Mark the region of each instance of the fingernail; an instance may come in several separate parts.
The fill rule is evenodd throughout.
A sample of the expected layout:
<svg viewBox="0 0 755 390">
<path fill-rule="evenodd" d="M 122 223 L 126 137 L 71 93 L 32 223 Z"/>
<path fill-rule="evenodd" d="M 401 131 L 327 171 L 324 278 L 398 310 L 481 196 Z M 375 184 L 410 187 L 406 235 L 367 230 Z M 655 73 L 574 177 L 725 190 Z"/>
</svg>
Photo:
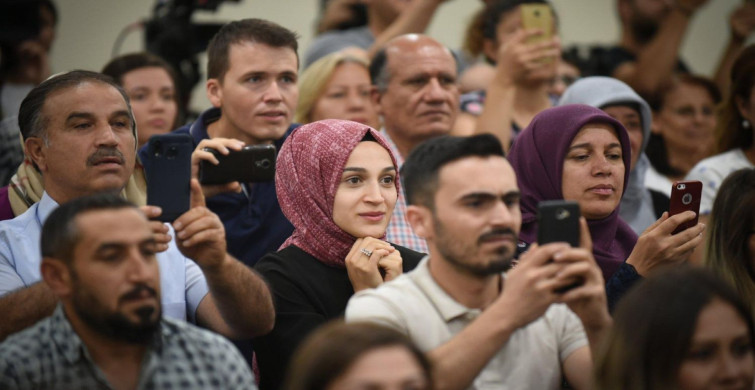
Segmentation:
<svg viewBox="0 0 755 390">
<path fill-rule="evenodd" d="M 177 230 L 182 228 L 182 223 L 178 222 L 174 222 L 173 224 L 174 228 L 175 229 Z"/>
</svg>

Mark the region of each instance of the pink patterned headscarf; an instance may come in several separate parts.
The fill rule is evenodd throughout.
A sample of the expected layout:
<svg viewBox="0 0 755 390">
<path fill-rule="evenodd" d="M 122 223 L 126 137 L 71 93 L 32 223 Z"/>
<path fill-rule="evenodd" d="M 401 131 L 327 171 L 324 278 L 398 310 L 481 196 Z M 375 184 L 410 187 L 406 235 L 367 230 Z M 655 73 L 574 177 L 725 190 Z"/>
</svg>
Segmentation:
<svg viewBox="0 0 755 390">
<path fill-rule="evenodd" d="M 281 248 L 295 245 L 329 266 L 345 268 L 345 258 L 356 239 L 338 227 L 333 220 L 334 199 L 346 163 L 352 151 L 368 132 L 390 155 L 398 174 L 398 165 L 386 142 L 378 131 L 360 123 L 344 120 L 323 120 L 301 126 L 292 132 L 284 143 L 278 155 L 276 166 L 276 189 L 280 207 L 295 229 L 291 237 L 282 244 Z M 399 190 L 399 180 L 398 175 L 395 179 L 397 194 Z"/>
</svg>

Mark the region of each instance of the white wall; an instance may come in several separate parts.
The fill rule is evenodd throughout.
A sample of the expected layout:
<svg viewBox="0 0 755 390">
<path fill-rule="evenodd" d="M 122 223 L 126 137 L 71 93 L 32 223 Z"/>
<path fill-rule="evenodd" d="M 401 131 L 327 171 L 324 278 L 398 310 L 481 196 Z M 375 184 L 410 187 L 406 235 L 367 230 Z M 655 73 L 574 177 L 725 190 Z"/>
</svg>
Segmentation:
<svg viewBox="0 0 755 390">
<path fill-rule="evenodd" d="M 131 23 L 148 18 L 155 0 L 56 0 L 60 19 L 52 55 L 52 70 L 57 72 L 78 68 L 98 70 L 109 60 L 114 42 L 120 30 Z M 305 49 L 312 38 L 319 0 L 242 0 L 241 3 L 224 3 L 216 13 L 195 12 L 195 21 L 225 21 L 242 18 L 257 17 L 272 20 L 301 34 L 300 47 Z M 619 28 L 615 5 L 616 0 L 552 0 L 560 17 L 563 44 L 611 43 L 618 39 Z M 710 0 L 708 5 L 696 15 L 683 45 L 682 56 L 691 66 L 694 71 L 703 74 L 712 74 L 728 37 L 728 15 L 742 0 Z M 429 29 L 429 34 L 451 47 L 460 47 L 465 27 L 474 12 L 482 6 L 480 0 L 449 0 L 441 8 Z M 143 50 L 143 32 L 137 31 L 127 36 L 119 53 Z M 201 84 L 195 90 L 192 106 L 197 110 L 210 106 L 204 95 L 204 88 Z"/>
</svg>

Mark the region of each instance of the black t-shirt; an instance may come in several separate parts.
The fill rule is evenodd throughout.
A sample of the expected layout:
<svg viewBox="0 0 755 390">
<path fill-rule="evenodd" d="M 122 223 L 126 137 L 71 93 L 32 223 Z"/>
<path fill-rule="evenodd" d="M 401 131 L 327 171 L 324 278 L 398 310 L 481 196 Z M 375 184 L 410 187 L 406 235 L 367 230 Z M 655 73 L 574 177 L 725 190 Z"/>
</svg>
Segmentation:
<svg viewBox="0 0 755 390">
<path fill-rule="evenodd" d="M 329 320 L 343 316 L 347 303 L 354 291 L 345 268 L 337 268 L 326 265 L 298 247 L 291 245 L 277 252 L 265 255 L 254 267 L 266 280 L 273 294 L 276 316 L 274 329 L 268 334 L 253 340 L 260 376 L 260 389 L 265 390 L 279 389 L 283 383 L 290 359 L 296 349 L 309 333 Z M 414 269 L 425 254 L 392 244 L 401 253 L 404 273 Z"/>
<path fill-rule="evenodd" d="M 595 68 L 594 73 L 595 75 L 599 75 L 612 77 L 617 68 L 625 62 L 636 62 L 637 56 L 622 47 L 614 46 L 595 51 L 593 51 L 591 60 L 590 61 Z M 681 73 L 690 73 L 690 71 L 686 64 L 681 59 L 677 59 L 676 72 Z"/>
</svg>

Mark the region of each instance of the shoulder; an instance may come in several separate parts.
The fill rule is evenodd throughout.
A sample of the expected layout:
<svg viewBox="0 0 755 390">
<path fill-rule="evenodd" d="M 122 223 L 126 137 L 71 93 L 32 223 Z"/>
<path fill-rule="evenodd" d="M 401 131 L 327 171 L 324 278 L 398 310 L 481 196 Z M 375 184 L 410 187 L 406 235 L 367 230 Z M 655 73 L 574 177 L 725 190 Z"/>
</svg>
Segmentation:
<svg viewBox="0 0 755 390">
<path fill-rule="evenodd" d="M 403 246 L 391 243 L 391 245 L 401 254 L 403 265 L 403 269 L 405 273 L 414 269 L 426 255 L 426 254 L 407 248 Z"/>
<path fill-rule="evenodd" d="M 360 291 L 351 297 L 346 308 L 345 315 L 347 321 L 367 320 L 388 323 L 395 326 L 392 322 L 405 323 L 407 314 L 412 312 L 417 306 L 422 306 L 426 303 L 423 299 L 423 293 L 412 280 L 412 272 L 404 274 L 389 282 L 385 283 L 374 289 L 368 289 Z"/>
<path fill-rule="evenodd" d="M 45 351 L 50 352 L 55 349 L 50 346 L 49 334 L 50 324 L 50 316 L 38 322 L 31 327 L 17 333 L 13 334 L 0 343 L 0 372 L 12 366 L 19 368 L 29 368 L 31 361 L 38 361 Z"/>
<path fill-rule="evenodd" d="M 722 179 L 734 170 L 747 167 L 751 167 L 752 165 L 743 153 L 741 149 L 737 148 L 726 152 L 703 159 L 694 166 L 685 179 L 690 180 L 715 179 L 715 178 Z"/>
</svg>

